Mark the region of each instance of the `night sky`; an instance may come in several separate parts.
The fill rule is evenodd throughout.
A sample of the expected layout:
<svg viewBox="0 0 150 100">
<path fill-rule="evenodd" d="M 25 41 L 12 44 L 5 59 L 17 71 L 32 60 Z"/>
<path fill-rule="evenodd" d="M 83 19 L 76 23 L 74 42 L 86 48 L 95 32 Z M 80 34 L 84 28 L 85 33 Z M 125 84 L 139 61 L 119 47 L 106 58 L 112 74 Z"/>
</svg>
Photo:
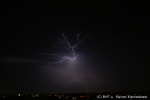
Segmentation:
<svg viewBox="0 0 150 100">
<path fill-rule="evenodd" d="M 113 0 L 113 1 L 104 0 L 106 1 L 92 2 L 58 2 L 54 3 L 46 2 L 11 2 L 3 3 L 1 7 L 1 17 L 0 24 L 1 22 L 0 37 L 0 93 L 61 93 L 84 92 L 108 92 L 137 91 L 150 90 L 150 79 L 149 48 L 150 18 L 148 9 L 149 8 L 146 2 L 126 2 Z M 69 52 L 62 48 L 56 48 L 51 44 L 58 42 L 58 38 L 62 39 L 62 34 L 64 32 L 71 44 L 77 43 L 76 38 L 77 34 L 82 33 L 79 37 L 82 41 L 88 34 L 88 38 L 80 44 L 76 50 L 76 53 L 80 54 L 74 62 L 67 60 L 57 65 L 50 65 L 45 68 L 47 64 L 47 55 L 41 55 L 41 53 L 57 53 L 63 56 L 69 54 Z"/>
</svg>

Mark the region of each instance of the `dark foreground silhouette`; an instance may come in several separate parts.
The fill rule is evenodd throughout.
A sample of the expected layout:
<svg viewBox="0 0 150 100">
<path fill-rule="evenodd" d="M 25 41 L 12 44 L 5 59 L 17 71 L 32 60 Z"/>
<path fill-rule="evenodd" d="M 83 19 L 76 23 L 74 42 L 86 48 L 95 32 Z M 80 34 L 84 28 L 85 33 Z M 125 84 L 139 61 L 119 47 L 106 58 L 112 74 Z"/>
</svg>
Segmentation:
<svg viewBox="0 0 150 100">
<path fill-rule="evenodd" d="M 145 100 L 149 98 L 150 91 L 138 91 L 134 92 L 134 91 L 132 92 L 112 92 L 96 93 L 67 93 L 51 94 L 45 94 L 41 93 L 33 94 L 17 94 L 9 93 L 11 94 L 1 93 L 0 96 L 0 100 L 98 100 L 107 99 L 105 100 L 112 99 L 126 99 L 130 100 L 137 99 L 141 99 Z"/>
</svg>

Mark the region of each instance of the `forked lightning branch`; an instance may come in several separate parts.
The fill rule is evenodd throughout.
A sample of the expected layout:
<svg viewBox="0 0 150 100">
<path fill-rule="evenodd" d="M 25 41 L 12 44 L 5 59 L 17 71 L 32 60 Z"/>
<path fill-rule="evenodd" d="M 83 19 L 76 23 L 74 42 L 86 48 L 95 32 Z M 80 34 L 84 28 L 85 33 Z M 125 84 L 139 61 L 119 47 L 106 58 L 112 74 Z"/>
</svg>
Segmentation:
<svg viewBox="0 0 150 100">
<path fill-rule="evenodd" d="M 80 32 L 76 37 L 77 41 L 76 44 L 75 44 L 71 46 L 69 41 L 68 40 L 65 35 L 65 33 L 62 33 L 62 35 L 63 39 L 58 38 L 58 42 L 54 43 L 53 46 L 56 47 L 61 47 L 68 51 L 70 54 L 71 52 L 71 58 L 70 56 L 66 56 L 65 54 L 65 56 L 61 56 L 57 53 L 51 53 L 53 54 L 45 53 L 41 53 L 49 56 L 49 61 L 50 59 L 49 64 L 49 65 L 52 64 L 57 64 L 61 63 L 66 60 L 68 60 L 66 59 L 73 61 L 74 59 L 75 61 L 78 55 L 79 57 L 79 54 L 76 54 L 75 49 L 78 45 L 84 41 L 88 36 L 84 38 L 84 39 L 80 41 L 79 37 L 81 34 Z M 54 61 L 51 61 L 52 60 Z"/>
</svg>

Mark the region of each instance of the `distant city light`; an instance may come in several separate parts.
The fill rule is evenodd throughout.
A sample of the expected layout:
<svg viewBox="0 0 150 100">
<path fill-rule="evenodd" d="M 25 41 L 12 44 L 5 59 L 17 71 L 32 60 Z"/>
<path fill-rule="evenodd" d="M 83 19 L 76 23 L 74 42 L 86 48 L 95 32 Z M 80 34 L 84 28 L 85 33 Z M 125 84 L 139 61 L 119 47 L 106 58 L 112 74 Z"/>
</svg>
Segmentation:
<svg viewBox="0 0 150 100">
<path fill-rule="evenodd" d="M 76 97 L 72 97 L 73 100 L 78 99 Z"/>
<path fill-rule="evenodd" d="M 20 96 L 20 94 L 17 95 Z"/>
<path fill-rule="evenodd" d="M 37 97 L 39 97 L 39 94 L 34 95 Z"/>
<path fill-rule="evenodd" d="M 64 99 L 69 100 L 67 99 L 71 100 L 86 99 L 90 98 L 92 100 L 91 97 L 92 99 L 92 95 L 94 95 L 94 94 L 82 94 L 78 95 L 77 93 L 77 95 L 73 94 L 44 94 L 46 95 L 42 94 L 44 95 L 42 96 L 39 95 L 41 94 L 22 94 L 18 93 L 20 94 L 15 95 L 17 94 L 11 95 L 13 94 L 11 94 L 7 96 L 8 95 L 1 95 L 1 98 L 5 98 L 6 100 L 7 97 L 11 97 L 16 99 L 17 97 L 20 98 L 21 96 L 21 98 L 25 97 L 26 99 L 26 96 L 30 96 L 27 98 L 33 98 L 34 96 L 35 100 L 38 96 L 42 97 L 49 99 L 47 98 L 52 99 L 53 98 L 53 99 L 54 100 L 55 97 L 55 99 Z M 139 93 L 133 93 L 133 95 L 130 95 L 126 93 L 125 96 L 129 98 L 147 98 L 148 94 L 148 93 L 141 94 Z M 102 95 L 98 95 L 97 98 L 102 98 L 100 96 Z M 119 94 L 116 96 L 120 96 L 119 95 L 121 96 L 123 94 Z M 95 94 L 95 95 L 95 98 L 96 96 L 97 94 Z M 52 96 L 56 96 L 54 97 Z M 78 97 L 79 95 L 79 99 Z M 144 96 L 141 96 L 142 95 Z"/>
<path fill-rule="evenodd" d="M 83 98 L 83 96 L 80 96 L 80 98 Z"/>
<path fill-rule="evenodd" d="M 64 99 L 68 99 L 68 95 L 67 97 Z"/>
</svg>

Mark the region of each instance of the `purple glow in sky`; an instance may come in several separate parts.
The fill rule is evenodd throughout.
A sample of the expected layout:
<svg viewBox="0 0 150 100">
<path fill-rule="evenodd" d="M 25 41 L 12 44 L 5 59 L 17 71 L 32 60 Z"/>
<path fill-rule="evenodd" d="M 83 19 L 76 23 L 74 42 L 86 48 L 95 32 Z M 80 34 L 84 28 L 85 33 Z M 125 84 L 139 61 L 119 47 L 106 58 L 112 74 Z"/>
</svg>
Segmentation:
<svg viewBox="0 0 150 100">
<path fill-rule="evenodd" d="M 69 56 L 64 55 L 66 56 L 60 56 L 60 55 L 55 53 L 51 54 L 47 53 L 41 53 L 44 54 L 51 56 L 47 58 L 51 59 L 49 60 L 53 60 L 54 61 L 50 61 L 48 65 L 49 66 L 51 64 L 57 64 L 61 63 L 66 60 L 67 60 L 67 59 L 72 61 L 76 60 L 77 56 L 79 56 L 79 54 L 76 54 L 75 49 L 78 45 L 84 41 L 88 36 L 82 40 L 80 41 L 79 37 L 81 34 L 80 32 L 77 36 L 77 40 L 76 44 L 75 44 L 71 46 L 68 40 L 64 34 L 66 33 L 62 33 L 62 36 L 64 40 L 63 40 L 59 38 L 57 39 L 60 41 L 52 45 L 55 47 L 61 47 L 65 49 L 71 53 L 71 57 Z"/>
</svg>

